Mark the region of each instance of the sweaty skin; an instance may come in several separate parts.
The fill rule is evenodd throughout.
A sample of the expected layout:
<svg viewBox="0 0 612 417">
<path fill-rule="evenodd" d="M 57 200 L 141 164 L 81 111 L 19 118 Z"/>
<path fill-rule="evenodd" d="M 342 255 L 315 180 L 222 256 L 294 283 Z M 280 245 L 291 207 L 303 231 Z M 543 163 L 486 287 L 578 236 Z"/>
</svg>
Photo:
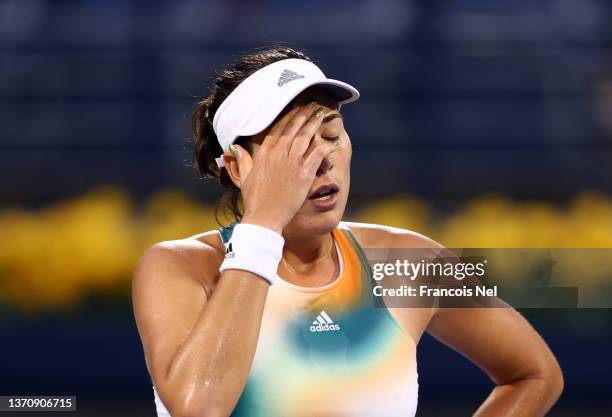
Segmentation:
<svg viewBox="0 0 612 417">
<path fill-rule="evenodd" d="M 269 287 L 267 282 L 254 274 L 239 270 L 218 271 L 225 249 L 217 231 L 213 230 L 183 239 L 158 243 L 146 250 L 134 272 L 133 283 L 133 306 L 149 372 L 161 398 L 173 417 L 217 417 L 231 414 L 243 390 L 255 352 L 264 305 Z M 244 202 L 243 223 L 257 224 L 282 233 L 285 243 L 279 274 L 287 281 L 302 286 L 318 287 L 328 284 L 339 274 L 339 263 L 331 234 L 342 218 L 348 197 L 350 174 L 351 144 L 334 100 L 323 90 L 312 88 L 302 93 L 267 130 L 254 136 L 252 154 L 239 147 L 236 158 L 226 151 L 224 164 L 234 183 L 241 188 Z M 563 379 L 558 363 L 542 339 L 522 316 L 510 308 L 466 309 L 438 309 L 433 308 L 389 309 L 392 314 L 416 345 L 425 331 L 471 360 L 491 377 L 496 386 L 475 414 L 479 417 L 492 416 L 534 417 L 544 415 L 561 394 Z M 441 248 L 439 244 L 414 232 L 377 225 L 348 223 L 362 247 Z M 321 211 L 307 197 L 319 187 L 331 183 L 338 185 L 337 202 L 332 209 Z M 315 99 L 316 105 L 307 105 Z"/>
</svg>

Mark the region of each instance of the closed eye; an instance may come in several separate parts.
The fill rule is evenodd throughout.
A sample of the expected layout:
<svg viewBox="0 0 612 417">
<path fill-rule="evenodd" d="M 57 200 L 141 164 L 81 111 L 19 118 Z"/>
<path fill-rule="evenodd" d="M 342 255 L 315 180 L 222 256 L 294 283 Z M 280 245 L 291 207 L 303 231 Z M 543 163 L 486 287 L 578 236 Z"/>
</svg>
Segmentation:
<svg viewBox="0 0 612 417">
<path fill-rule="evenodd" d="M 342 120 L 343 120 L 342 116 L 338 111 L 334 111 L 329 114 L 323 119 L 322 124 L 330 123 L 334 120 L 339 120 L 340 122 L 340 127 L 342 124 Z M 339 139 L 341 135 L 337 135 L 335 136 L 321 136 L 323 139 L 331 141 L 335 141 Z M 329 133 L 334 133 L 338 131 L 337 128 L 333 127 L 331 128 L 323 130 L 332 131 Z"/>
</svg>

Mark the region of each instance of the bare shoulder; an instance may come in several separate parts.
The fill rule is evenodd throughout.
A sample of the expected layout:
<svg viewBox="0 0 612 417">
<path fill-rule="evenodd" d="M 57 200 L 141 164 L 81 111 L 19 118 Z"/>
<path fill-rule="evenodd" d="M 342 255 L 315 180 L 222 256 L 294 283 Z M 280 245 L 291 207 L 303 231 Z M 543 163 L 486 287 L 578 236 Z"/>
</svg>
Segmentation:
<svg viewBox="0 0 612 417">
<path fill-rule="evenodd" d="M 135 270 L 134 281 L 150 281 L 174 279 L 180 279 L 175 277 L 196 280 L 203 287 L 208 295 L 218 275 L 218 268 L 223 259 L 224 251 L 223 245 L 216 230 L 212 230 L 185 238 L 158 242 L 147 248 L 141 257 Z"/>
<path fill-rule="evenodd" d="M 439 243 L 419 233 L 409 230 L 384 225 L 352 222 L 344 222 L 351 230 L 362 247 L 367 248 L 408 248 L 432 250 L 435 252 L 442 247 Z M 434 314 L 434 309 L 430 306 L 426 307 L 416 308 L 387 307 L 389 311 L 399 325 L 414 341 L 416 346 Z"/>
<path fill-rule="evenodd" d="M 178 346 L 185 338 L 196 321 L 203 307 L 211 295 L 219 275 L 218 268 L 224 256 L 223 246 L 219 236 L 215 236 L 213 231 L 181 239 L 164 241 L 152 245 L 146 249 L 134 271 L 132 282 L 132 297 L 135 319 L 143 344 L 147 366 L 155 384 L 160 382 L 160 375 L 164 375 L 169 359 Z"/>
<path fill-rule="evenodd" d="M 430 238 L 422 234 L 410 230 L 389 226 L 376 224 L 352 222 L 342 222 L 350 228 L 362 247 L 371 248 L 381 247 L 394 248 L 442 248 L 442 245 Z"/>
</svg>

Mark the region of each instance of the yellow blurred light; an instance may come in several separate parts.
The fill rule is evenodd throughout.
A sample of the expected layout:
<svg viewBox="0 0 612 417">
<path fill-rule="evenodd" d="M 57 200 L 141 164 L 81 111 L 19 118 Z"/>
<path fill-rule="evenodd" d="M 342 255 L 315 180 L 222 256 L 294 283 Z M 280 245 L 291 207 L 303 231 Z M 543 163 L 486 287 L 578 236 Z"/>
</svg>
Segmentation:
<svg viewBox="0 0 612 417">
<path fill-rule="evenodd" d="M 141 208 L 136 207 L 125 193 L 116 187 L 101 187 L 81 196 L 56 203 L 42 209 L 5 208 L 0 213 L 0 227 L 4 240 L 0 248 L 0 301 L 25 310 L 71 307 L 78 304 L 87 294 L 110 291 L 127 291 L 134 267 L 145 249 L 156 242 L 183 238 L 218 227 L 213 206 L 201 203 L 184 192 L 173 190 L 160 191 L 147 200 Z M 402 227 L 422 233 L 451 248 L 469 247 L 562 248 L 612 247 L 612 199 L 590 191 L 577 196 L 566 209 L 542 202 L 518 202 L 496 195 L 485 196 L 469 201 L 456 211 L 447 215 L 436 213 L 422 200 L 407 196 L 398 196 L 371 203 L 352 216 L 351 220 Z M 612 271 L 612 260 L 607 260 L 604 265 L 587 269 L 576 260 L 564 262 L 563 268 L 569 268 L 567 276 L 580 273 L 582 281 L 596 284 L 601 276 L 601 268 Z"/>
</svg>

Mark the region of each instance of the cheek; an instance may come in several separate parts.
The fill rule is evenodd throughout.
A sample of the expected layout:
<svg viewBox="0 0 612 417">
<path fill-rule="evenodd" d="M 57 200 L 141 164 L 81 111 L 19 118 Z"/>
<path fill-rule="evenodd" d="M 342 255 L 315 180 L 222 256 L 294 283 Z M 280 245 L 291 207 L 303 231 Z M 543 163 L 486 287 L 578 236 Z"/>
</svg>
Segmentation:
<svg viewBox="0 0 612 417">
<path fill-rule="evenodd" d="M 350 140 L 347 138 L 342 140 L 340 147 L 336 150 L 335 154 L 335 158 L 332 160 L 337 170 L 335 174 L 337 179 L 342 181 L 344 185 L 348 185 L 350 180 L 350 167 L 352 155 L 352 146 Z"/>
<path fill-rule="evenodd" d="M 351 164 L 350 163 L 352 156 L 352 144 L 350 139 L 347 134 L 342 142 L 341 148 L 341 152 L 343 163 L 345 163 L 347 166 Z"/>
</svg>

